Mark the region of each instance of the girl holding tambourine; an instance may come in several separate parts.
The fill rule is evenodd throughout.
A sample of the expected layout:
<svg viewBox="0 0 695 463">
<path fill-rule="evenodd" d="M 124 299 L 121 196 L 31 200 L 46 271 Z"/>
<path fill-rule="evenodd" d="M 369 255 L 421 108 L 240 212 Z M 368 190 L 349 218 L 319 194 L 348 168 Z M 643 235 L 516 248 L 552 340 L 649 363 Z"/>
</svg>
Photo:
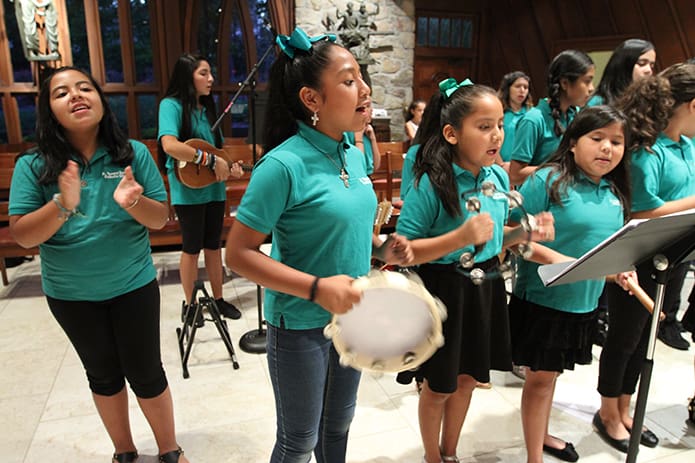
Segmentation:
<svg viewBox="0 0 695 463">
<path fill-rule="evenodd" d="M 440 127 L 436 135 L 425 142 L 420 163 L 416 163 L 414 180 L 397 225 L 397 231 L 410 240 L 420 276 L 428 290 L 446 305 L 449 314 L 443 326 L 445 343 L 414 375 L 425 380 L 419 400 L 419 421 L 425 453 L 424 462 L 458 461 L 455 456 L 460 432 L 477 382 L 488 382 L 490 369 L 511 370 L 508 317 L 504 281 L 496 270 L 503 247 L 518 244 L 529 237 L 520 227 L 505 230 L 508 208 L 509 181 L 506 173 L 495 161 L 504 137 L 502 105 L 493 89 L 466 81 L 457 84 L 453 78 L 440 83 L 440 94 L 430 102 L 436 105 L 440 114 Z M 491 276 L 476 285 L 468 272 L 459 271 L 458 263 L 462 254 L 473 249 L 476 244 L 475 267 Z M 480 196 L 482 214 L 467 211 L 465 193 L 483 186 L 492 184 L 499 193 Z M 538 226 L 532 234 L 532 239 L 553 239 L 554 232 L 552 215 L 544 213 L 535 218 Z"/>
</svg>

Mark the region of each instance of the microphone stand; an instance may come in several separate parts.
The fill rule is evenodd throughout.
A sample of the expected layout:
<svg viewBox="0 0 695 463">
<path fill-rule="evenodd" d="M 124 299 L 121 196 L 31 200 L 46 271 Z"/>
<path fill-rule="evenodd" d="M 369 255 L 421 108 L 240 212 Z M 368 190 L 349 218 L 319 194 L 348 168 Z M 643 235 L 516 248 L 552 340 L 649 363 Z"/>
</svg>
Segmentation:
<svg viewBox="0 0 695 463">
<path fill-rule="evenodd" d="M 255 82 L 254 78 L 257 72 L 259 67 L 274 48 L 275 44 L 273 43 L 268 48 L 257 63 L 253 67 L 245 80 L 241 83 L 239 88 L 226 107 L 211 128 L 213 133 L 217 130 L 224 116 L 230 112 L 231 108 L 243 90 L 247 87 L 252 85 L 255 86 Z M 256 158 L 255 146 L 254 147 L 253 158 L 255 163 Z M 254 132 L 251 133 L 253 138 L 255 135 L 255 127 L 253 127 Z M 252 111 L 252 121 L 254 117 Z"/>
<path fill-rule="evenodd" d="M 251 90 L 250 95 L 250 124 L 253 164 L 257 162 L 256 135 L 255 81 L 254 77 L 259 67 L 263 62 L 275 46 L 274 42 L 268 48 L 257 63 L 253 67 L 246 79 L 242 84 L 228 105 L 215 123 L 212 128 L 213 133 L 217 129 L 222 119 L 229 111 L 241 92 L 245 87 L 249 86 Z M 267 333 L 264 327 L 262 304 L 262 290 L 259 284 L 256 288 L 257 296 L 258 324 L 258 328 L 247 332 L 239 339 L 239 346 L 244 352 L 261 354 L 266 352 L 266 337 Z"/>
</svg>

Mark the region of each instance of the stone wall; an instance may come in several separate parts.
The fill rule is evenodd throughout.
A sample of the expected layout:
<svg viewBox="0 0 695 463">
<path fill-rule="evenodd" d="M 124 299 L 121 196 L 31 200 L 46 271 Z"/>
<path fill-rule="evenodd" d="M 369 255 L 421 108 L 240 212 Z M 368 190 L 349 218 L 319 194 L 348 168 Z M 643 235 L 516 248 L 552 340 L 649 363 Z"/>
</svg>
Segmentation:
<svg viewBox="0 0 695 463">
<path fill-rule="evenodd" d="M 374 108 L 386 109 L 390 120 L 391 141 L 404 141 L 404 112 L 412 98 L 414 46 L 415 42 L 415 11 L 414 0 L 366 0 L 367 12 L 376 12 L 376 4 L 379 3 L 379 14 L 369 17 L 376 24 L 377 32 L 393 32 L 392 36 L 371 34 L 370 41 L 371 54 L 377 63 L 369 65 L 368 70 L 372 83 L 372 96 Z M 295 22 L 310 35 L 324 33 L 326 30 L 322 23 L 327 17 L 336 22 L 336 9 L 344 14 L 348 0 L 296 0 Z M 358 0 L 351 0 L 356 12 L 362 3 Z"/>
</svg>

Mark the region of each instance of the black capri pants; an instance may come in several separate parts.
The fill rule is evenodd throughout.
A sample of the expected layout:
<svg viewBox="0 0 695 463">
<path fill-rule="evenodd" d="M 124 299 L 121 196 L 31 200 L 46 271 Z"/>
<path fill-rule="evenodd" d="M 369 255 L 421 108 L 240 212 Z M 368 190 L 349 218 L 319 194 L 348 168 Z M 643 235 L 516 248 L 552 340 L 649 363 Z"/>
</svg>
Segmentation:
<svg viewBox="0 0 695 463">
<path fill-rule="evenodd" d="M 106 396 L 114 395 L 122 390 L 127 379 L 135 395 L 140 398 L 153 398 L 164 392 L 168 384 L 161 362 L 160 343 L 160 295 L 157 280 L 153 281 L 143 287 L 105 301 L 65 301 L 46 296 L 49 308 L 76 350 L 86 371 L 90 388 L 94 394 Z"/>
<path fill-rule="evenodd" d="M 634 394 L 647 350 L 652 316 L 636 298 L 616 284 L 608 283 L 607 287 L 609 320 L 607 337 L 600 356 L 598 387 L 598 391 L 602 396 L 615 398 L 621 395 L 630 395 Z M 664 289 L 663 308 L 672 310 L 672 306 L 680 304 L 680 293 L 688 268 L 688 262 L 675 267 L 670 273 Z M 636 268 L 640 286 L 654 299 L 657 284 L 651 277 L 653 266 L 650 260 Z"/>
<path fill-rule="evenodd" d="M 201 249 L 215 250 L 220 248 L 221 236 L 223 224 L 225 203 L 221 201 L 216 201 L 203 204 L 189 205 L 175 205 L 175 210 L 180 224 L 182 235 L 182 250 L 184 253 L 196 255 L 200 253 Z"/>
</svg>

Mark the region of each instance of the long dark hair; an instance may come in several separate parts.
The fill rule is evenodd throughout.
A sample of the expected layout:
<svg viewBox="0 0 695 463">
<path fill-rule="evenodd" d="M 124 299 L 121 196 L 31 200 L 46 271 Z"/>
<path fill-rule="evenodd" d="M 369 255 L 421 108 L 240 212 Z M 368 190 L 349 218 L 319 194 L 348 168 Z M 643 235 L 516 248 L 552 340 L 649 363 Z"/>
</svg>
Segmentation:
<svg viewBox="0 0 695 463">
<path fill-rule="evenodd" d="M 626 114 L 631 126 L 631 149 L 643 148 L 651 152 L 651 147 L 655 142 L 658 134 L 666 128 L 675 110 L 680 104 L 692 101 L 695 97 L 695 64 L 689 63 L 678 63 L 669 67 L 657 75 L 642 79 L 632 83 L 615 105 Z"/>
<path fill-rule="evenodd" d="M 641 55 L 651 50 L 654 50 L 654 46 L 651 42 L 640 39 L 628 39 L 616 47 L 611 56 L 606 66 L 597 90 L 595 94 L 601 97 L 605 104 L 613 104 L 616 99 L 621 96 L 625 89 L 632 83 L 634 66 Z"/>
<path fill-rule="evenodd" d="M 504 75 L 500 83 L 498 90 L 498 95 L 502 103 L 504 111 L 511 108 L 509 101 L 510 95 L 510 88 L 517 79 L 522 78 L 528 82 L 529 86 L 529 91 L 526 98 L 522 103 L 522 107 L 531 108 L 533 105 L 533 99 L 530 90 L 531 79 L 527 74 L 521 71 L 515 71 Z"/>
<path fill-rule="evenodd" d="M 584 52 L 576 50 L 564 50 L 553 59 L 548 68 L 547 86 L 549 105 L 552 111 L 552 116 L 554 120 L 554 132 L 559 138 L 565 131 L 560 122 L 561 112 L 560 108 L 561 86 L 561 80 L 565 78 L 568 82 L 573 83 L 580 77 L 584 75 L 594 64 L 592 59 Z"/>
<path fill-rule="evenodd" d="M 43 185 L 56 183 L 59 175 L 67 166 L 67 161 L 76 158 L 80 161 L 82 169 L 87 165 L 87 160 L 67 140 L 64 129 L 57 120 L 50 107 L 50 95 L 51 81 L 57 74 L 67 71 L 76 71 L 84 75 L 97 92 L 103 107 L 103 116 L 99 124 L 98 137 L 100 145 L 104 146 L 114 162 L 122 166 L 128 165 L 133 161 L 134 153 L 126 135 L 119 126 L 117 119 L 108 102 L 102 89 L 90 74 L 83 70 L 72 66 L 65 66 L 54 70 L 46 76 L 40 86 L 38 98 L 36 127 L 37 149 L 32 152 L 37 152 L 44 162 L 43 170 L 38 175 L 38 182 Z"/>
<path fill-rule="evenodd" d="M 443 128 L 448 124 L 458 129 L 466 117 L 475 110 L 477 100 L 486 94 L 498 98 L 495 89 L 482 85 L 475 84 L 458 88 L 448 99 L 438 92 L 432 98 L 426 110 L 430 109 L 439 115 L 439 125 L 434 135 L 428 138 L 418 152 L 416 162 L 413 168 L 415 178 L 418 183 L 424 173 L 428 174 L 429 178 L 447 213 L 453 216 L 461 216 L 462 212 L 452 166 L 457 154 L 457 148 L 446 141 L 443 134 Z"/>
<path fill-rule="evenodd" d="M 269 78 L 269 93 L 265 124 L 264 153 L 268 152 L 296 133 L 298 129 L 298 121 L 308 123 L 311 114 L 300 99 L 299 92 L 302 87 L 312 88 L 317 90 L 321 90 L 321 75 L 330 62 L 329 54 L 332 48 L 341 46 L 327 40 L 321 40 L 313 43 L 310 51 L 296 50 L 293 59 L 281 51 L 271 67 Z"/>
<path fill-rule="evenodd" d="M 182 118 L 179 136 L 179 141 L 185 141 L 192 136 L 191 114 L 197 109 L 199 104 L 205 108 L 205 115 L 211 127 L 217 118 L 215 101 L 212 94 L 197 96 L 193 78 L 193 74 L 202 61 L 208 61 L 204 56 L 184 53 L 178 59 L 175 65 L 164 97 L 168 97 L 178 99 L 182 106 Z M 166 153 L 162 150 L 161 141 L 158 145 L 159 161 L 160 168 L 163 168 L 166 161 Z M 213 134 L 216 148 L 222 148 L 221 128 Z"/>
<path fill-rule="evenodd" d="M 624 212 L 624 217 L 627 221 L 630 212 L 631 197 L 629 143 L 629 123 L 627 117 L 620 111 L 607 104 L 583 109 L 570 124 L 564 134 L 557 149 L 545 165 L 554 168 L 559 174 L 548 186 L 550 199 L 553 203 L 561 204 L 561 196 L 565 194 L 568 186 L 576 181 L 580 170 L 576 163 L 574 154 L 570 151 L 582 136 L 616 122 L 622 126 L 625 139 L 625 150 L 622 158 L 615 168 L 603 177 L 610 181 L 614 193 L 621 201 Z M 548 177 L 549 182 L 552 177 Z"/>
</svg>

